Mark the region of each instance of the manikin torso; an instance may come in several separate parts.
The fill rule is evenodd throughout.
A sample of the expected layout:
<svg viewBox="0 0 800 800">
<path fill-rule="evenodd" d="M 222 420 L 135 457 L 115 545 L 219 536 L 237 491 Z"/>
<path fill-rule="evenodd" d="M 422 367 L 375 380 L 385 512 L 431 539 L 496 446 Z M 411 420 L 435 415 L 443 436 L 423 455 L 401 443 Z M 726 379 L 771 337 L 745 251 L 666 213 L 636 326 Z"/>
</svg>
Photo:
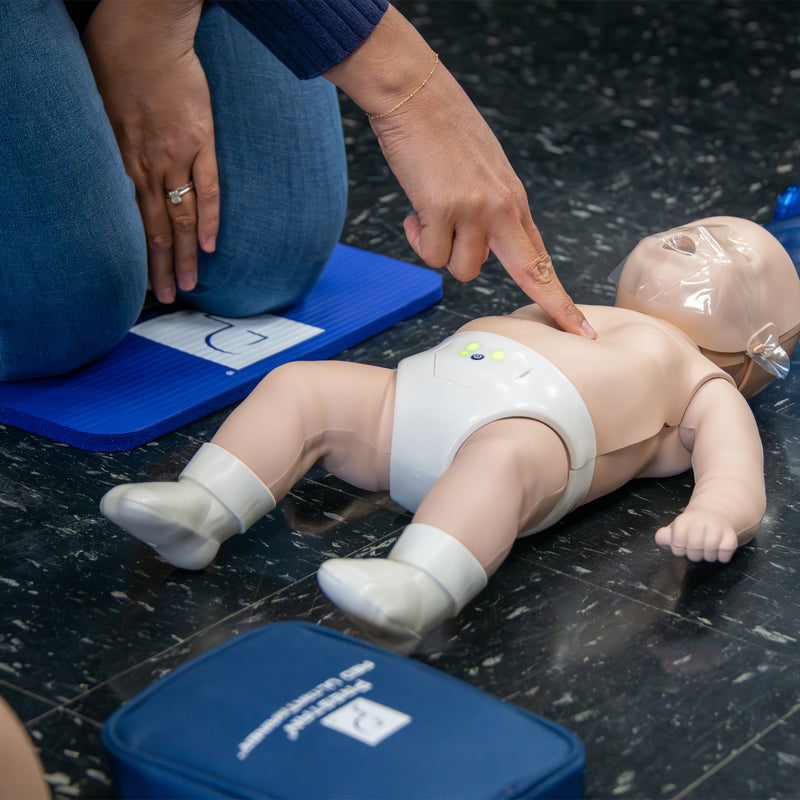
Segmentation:
<svg viewBox="0 0 800 800">
<path fill-rule="evenodd" d="M 593 340 L 560 331 L 538 306 L 530 305 L 503 317 L 486 317 L 470 321 L 459 330 L 501 335 L 537 352 L 558 368 L 577 390 L 591 417 L 596 443 L 594 469 L 584 503 L 611 492 L 635 478 L 677 474 L 691 467 L 692 432 L 681 428 L 682 419 L 697 390 L 710 379 L 732 380 L 699 352 L 698 347 L 673 324 L 620 307 L 580 306 L 599 336 Z M 340 361 L 328 362 L 298 362 L 275 369 L 229 417 L 212 442 L 238 455 L 278 497 L 284 495 L 315 463 L 355 486 L 373 491 L 389 490 L 398 370 Z M 527 447 L 535 448 L 535 462 L 510 478 L 535 487 L 546 472 L 550 504 L 544 503 L 520 521 L 517 534 L 531 530 L 545 519 L 568 482 L 569 468 L 564 441 L 544 422 L 520 418 Z M 443 491 L 427 497 L 426 514 L 434 503 L 448 519 L 458 505 L 461 487 L 454 487 L 454 497 Z M 267 425 L 262 409 L 278 409 L 277 419 L 296 419 L 299 424 Z M 465 445 L 479 436 L 482 440 L 505 427 L 494 421 L 472 434 Z M 459 413 L 442 402 L 431 385 L 430 406 L 438 406 L 445 416 Z M 269 446 L 252 433 L 269 426 Z"/>
<path fill-rule="evenodd" d="M 595 474 L 585 502 L 614 490 L 632 478 L 676 474 L 690 468 L 691 454 L 681 442 L 680 424 L 687 407 L 698 388 L 713 377 L 732 382 L 728 376 L 700 353 L 696 345 L 675 326 L 652 317 L 625 309 L 603 306 L 579 306 L 599 335 L 595 340 L 569 335 L 558 329 L 539 307 L 531 304 L 503 317 L 487 317 L 468 322 L 460 331 L 483 331 L 503 335 L 537 351 L 558 367 L 575 386 L 586 404 L 594 424 L 597 447 Z"/>
</svg>

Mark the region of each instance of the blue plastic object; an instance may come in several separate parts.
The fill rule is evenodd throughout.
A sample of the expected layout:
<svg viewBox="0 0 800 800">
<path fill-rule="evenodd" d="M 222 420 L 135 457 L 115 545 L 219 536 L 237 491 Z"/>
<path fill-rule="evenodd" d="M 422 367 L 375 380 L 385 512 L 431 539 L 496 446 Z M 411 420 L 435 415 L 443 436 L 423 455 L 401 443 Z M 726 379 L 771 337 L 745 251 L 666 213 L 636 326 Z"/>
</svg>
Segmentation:
<svg viewBox="0 0 800 800">
<path fill-rule="evenodd" d="M 796 268 L 800 271 L 800 215 L 795 215 L 765 224 L 765 228 L 777 238 L 788 252 Z"/>
<path fill-rule="evenodd" d="M 777 201 L 773 214 L 773 220 L 763 226 L 777 238 L 788 252 L 796 268 L 800 271 L 800 185 L 792 185 L 782 192 Z"/>
<path fill-rule="evenodd" d="M 585 755 L 582 743 L 574 734 L 548 720 L 492 696 L 424 664 L 317 626 L 296 622 L 283 622 L 265 626 L 233 639 L 171 673 L 113 713 L 101 734 L 113 761 L 116 793 L 120 798 L 288 798 L 295 800 L 468 800 L 472 798 L 583 798 Z"/>
<path fill-rule="evenodd" d="M 200 331 L 200 343 L 213 360 L 186 351 L 158 340 L 164 332 L 161 323 L 172 319 L 169 313 L 160 318 L 156 339 L 130 332 L 110 354 L 88 366 L 57 378 L 0 384 L 0 422 L 87 450 L 106 451 L 126 450 L 150 441 L 243 398 L 265 374 L 282 363 L 294 360 L 328 358 L 439 301 L 443 285 L 438 272 L 339 244 L 318 283 L 302 302 L 277 316 L 290 328 L 302 329 L 302 342 L 290 331 L 287 346 L 254 363 L 236 362 L 230 343 L 237 334 L 240 348 L 265 344 L 266 334 L 247 330 L 247 319 L 241 328 L 234 328 L 212 316 L 191 311 L 218 329 L 213 335 Z M 154 320 L 141 320 L 134 329 L 149 333 Z M 173 320 L 180 321 L 188 312 L 177 312 Z M 250 342 L 241 341 L 248 334 Z"/>
<path fill-rule="evenodd" d="M 773 221 L 775 221 L 800 214 L 800 185 L 792 185 L 787 188 L 778 198 L 773 215 Z"/>
</svg>

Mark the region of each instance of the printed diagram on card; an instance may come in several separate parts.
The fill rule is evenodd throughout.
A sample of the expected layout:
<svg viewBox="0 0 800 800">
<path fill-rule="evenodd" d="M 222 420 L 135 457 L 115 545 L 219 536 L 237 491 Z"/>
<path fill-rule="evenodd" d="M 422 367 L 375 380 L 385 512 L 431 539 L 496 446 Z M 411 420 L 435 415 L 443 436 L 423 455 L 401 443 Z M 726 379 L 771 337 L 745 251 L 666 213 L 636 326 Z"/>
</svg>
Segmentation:
<svg viewBox="0 0 800 800">
<path fill-rule="evenodd" d="M 132 333 L 183 352 L 235 370 L 239 370 L 272 356 L 324 332 L 324 329 L 278 316 L 267 314 L 238 319 L 218 316 L 198 311 L 183 310 L 157 317 L 136 325 L 131 329 Z"/>
</svg>

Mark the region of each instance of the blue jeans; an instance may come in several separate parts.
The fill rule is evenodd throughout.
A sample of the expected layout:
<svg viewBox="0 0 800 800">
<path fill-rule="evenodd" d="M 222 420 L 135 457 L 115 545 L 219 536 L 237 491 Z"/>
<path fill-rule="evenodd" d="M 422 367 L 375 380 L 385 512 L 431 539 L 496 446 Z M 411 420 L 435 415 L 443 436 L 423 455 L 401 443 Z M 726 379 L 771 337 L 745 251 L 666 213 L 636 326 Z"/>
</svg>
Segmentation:
<svg viewBox="0 0 800 800">
<path fill-rule="evenodd" d="M 0 381 L 56 375 L 92 361 L 110 350 L 126 333 L 141 312 L 146 286 L 147 260 L 144 233 L 131 182 L 126 174 L 76 29 L 59 0 L 0 1 Z M 315 284 L 339 237 L 346 207 L 347 177 L 338 103 L 334 87 L 322 78 L 301 82 L 222 8 L 211 5 L 204 10 L 196 37 L 196 49 L 205 69 L 211 91 L 221 190 L 221 221 L 216 253 L 200 255 L 198 288 L 180 296 L 195 307 L 222 315 L 245 316 L 285 307 L 299 300 Z"/>
</svg>

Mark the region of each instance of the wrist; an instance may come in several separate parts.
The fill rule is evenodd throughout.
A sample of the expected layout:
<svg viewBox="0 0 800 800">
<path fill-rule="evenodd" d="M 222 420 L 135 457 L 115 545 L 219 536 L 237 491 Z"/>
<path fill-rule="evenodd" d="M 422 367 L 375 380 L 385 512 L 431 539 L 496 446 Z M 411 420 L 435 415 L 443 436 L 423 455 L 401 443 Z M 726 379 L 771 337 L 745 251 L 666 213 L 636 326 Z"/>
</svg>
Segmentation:
<svg viewBox="0 0 800 800">
<path fill-rule="evenodd" d="M 194 47 L 194 38 L 202 9 L 202 0 L 101 0 L 91 17 L 84 34 L 88 55 L 104 53 L 106 57 L 118 63 L 121 69 L 125 66 L 162 65 L 179 58 Z"/>
<path fill-rule="evenodd" d="M 430 79 L 438 64 L 439 60 L 438 54 L 434 52 L 434 63 L 429 72 L 421 83 L 405 97 L 385 112 L 381 113 L 367 113 L 367 117 L 371 121 L 383 119 L 399 109 L 413 98 L 417 93 L 423 89 Z"/>
<path fill-rule="evenodd" d="M 438 58 L 417 31 L 399 12 L 390 5 L 378 25 L 359 47 L 338 65 L 323 75 L 339 88 L 370 116 L 380 116 L 411 98 L 432 75 Z"/>
</svg>

